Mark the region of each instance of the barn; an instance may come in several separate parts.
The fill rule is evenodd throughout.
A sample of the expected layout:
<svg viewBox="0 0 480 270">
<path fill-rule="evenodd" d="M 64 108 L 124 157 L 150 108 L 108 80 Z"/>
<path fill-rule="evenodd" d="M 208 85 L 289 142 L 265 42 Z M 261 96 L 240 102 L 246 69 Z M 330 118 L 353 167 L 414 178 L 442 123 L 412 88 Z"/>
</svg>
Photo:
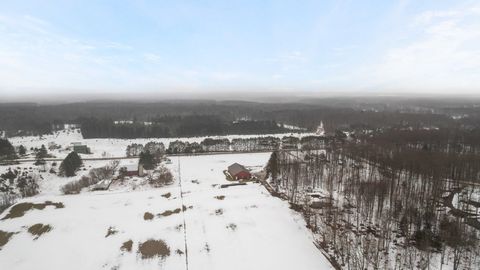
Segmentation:
<svg viewBox="0 0 480 270">
<path fill-rule="evenodd" d="M 128 176 L 143 176 L 143 166 L 138 163 L 139 162 L 135 162 L 129 161 L 131 162 L 124 162 L 120 164 L 119 168 L 123 168 L 125 171 L 125 175 Z"/>
<path fill-rule="evenodd" d="M 249 179 L 251 178 L 251 174 L 249 170 L 244 167 L 243 165 L 236 163 L 234 163 L 228 167 L 228 172 L 232 177 L 235 180 L 245 179 Z"/>
</svg>

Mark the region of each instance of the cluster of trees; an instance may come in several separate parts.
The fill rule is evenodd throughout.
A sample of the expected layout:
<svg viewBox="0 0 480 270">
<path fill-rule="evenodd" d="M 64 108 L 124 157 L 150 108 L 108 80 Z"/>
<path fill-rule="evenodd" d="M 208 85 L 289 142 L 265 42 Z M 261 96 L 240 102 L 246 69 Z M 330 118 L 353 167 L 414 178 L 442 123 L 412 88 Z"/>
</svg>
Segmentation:
<svg viewBox="0 0 480 270">
<path fill-rule="evenodd" d="M 8 139 L 0 139 L 0 161 L 5 160 L 12 160 L 22 156 L 26 155 L 27 149 L 23 145 L 19 145 L 17 149 L 12 145 Z M 46 148 L 44 144 L 39 148 L 31 148 L 35 153 L 36 162 L 35 165 L 41 165 L 45 164 L 45 158 L 50 157 Z"/>
<path fill-rule="evenodd" d="M 135 143 L 127 146 L 126 153 L 128 157 L 139 157 L 139 162 L 143 167 L 143 168 L 147 170 L 151 170 L 155 168 L 159 162 L 160 163 L 166 152 L 164 144 L 160 142 L 151 141 L 144 145 Z"/>
<path fill-rule="evenodd" d="M 145 145 L 134 143 L 127 146 L 126 153 L 127 157 L 134 157 L 147 152 L 154 155 L 158 161 L 165 153 L 171 154 L 190 153 L 217 152 L 223 152 L 236 151 L 240 152 L 253 151 L 271 151 L 279 149 L 298 149 L 299 145 L 305 148 L 312 149 L 317 149 L 323 146 L 325 138 L 316 136 L 308 136 L 300 140 L 299 138 L 289 136 L 282 139 L 270 136 L 265 137 L 237 138 L 230 140 L 226 138 L 221 139 L 207 138 L 200 142 L 201 143 L 176 140 L 170 142 L 168 147 L 166 150 L 163 143 L 154 142 L 150 142 Z"/>
<path fill-rule="evenodd" d="M 26 170 L 21 171 L 16 169 L 9 168 L 6 172 L 0 175 L 0 192 L 5 193 L 17 193 L 17 189 L 19 194 L 23 197 L 29 197 L 38 194 L 38 185 L 37 183 L 41 177 L 38 175 L 30 172 Z"/>
<path fill-rule="evenodd" d="M 238 138 L 232 139 L 231 143 L 231 147 L 232 151 L 240 152 L 249 151 L 268 151 L 272 150 L 279 149 L 280 145 L 280 138 L 272 137 L 268 137 L 264 137 L 244 138 Z"/>
<path fill-rule="evenodd" d="M 199 143 L 195 142 L 189 143 L 191 142 L 177 140 L 170 142 L 169 146 L 166 151 L 168 154 L 189 153 L 216 152 L 227 152 L 231 151 L 236 152 L 263 151 L 272 151 L 282 149 L 323 149 L 326 141 L 331 140 L 328 138 L 317 136 L 307 136 L 300 139 L 300 138 L 292 136 L 284 136 L 283 138 L 279 138 L 271 136 L 264 136 L 266 137 L 235 138 L 230 141 L 229 139 L 219 139 L 207 138 Z M 138 151 L 138 144 L 136 149 L 133 144 L 131 152 L 135 152 Z"/>
<path fill-rule="evenodd" d="M 437 152 L 461 154 L 480 154 L 480 128 L 469 129 L 461 128 L 450 128 L 428 129 L 423 128 L 417 129 L 398 129 L 392 128 L 390 129 L 382 130 L 373 134 L 374 136 L 362 136 L 358 137 L 368 143 L 381 144 L 385 145 L 407 147 L 414 150 L 420 150 L 430 152 Z"/>
<path fill-rule="evenodd" d="M 418 130 L 410 130 L 410 131 L 391 129 L 391 130 L 379 132 L 365 136 L 359 136 L 354 143 L 350 143 L 342 145 L 342 150 L 347 154 L 358 159 L 368 160 L 376 164 L 380 164 L 394 170 L 406 170 L 436 179 L 449 179 L 457 181 L 470 182 L 479 182 L 480 168 L 480 157 L 478 154 L 480 143 L 480 136 L 471 136 L 475 134 L 480 135 L 476 130 L 441 129 L 432 131 Z"/>
<path fill-rule="evenodd" d="M 144 145 L 135 143 L 128 145 L 126 151 L 126 156 L 129 157 L 134 157 L 139 156 L 141 152 L 145 152 L 147 151 L 155 156 L 156 159 L 160 160 L 161 158 L 165 153 L 165 147 L 163 143 L 159 142 L 151 141 Z"/>
<path fill-rule="evenodd" d="M 479 229 L 480 225 L 477 215 L 480 203 L 475 194 L 479 193 L 480 157 L 462 149 L 471 149 L 471 145 L 476 145 L 476 140 L 470 141 L 468 147 L 463 136 L 451 136 L 444 141 L 417 134 L 414 128 L 406 135 L 405 130 L 393 129 L 386 132 L 358 137 L 352 141 L 338 140 L 328 141 L 325 147 L 328 151 L 296 151 L 274 152 L 267 165 L 267 172 L 274 187 L 298 209 L 302 210 L 308 225 L 317 237 L 317 243 L 344 269 L 406 269 L 436 267 L 445 264 L 452 265 L 454 269 L 475 269 L 480 263 Z M 423 138 L 421 144 L 434 142 L 435 147 L 415 147 L 410 143 L 403 143 L 411 138 Z M 459 144 L 457 148 L 450 147 Z"/>
<path fill-rule="evenodd" d="M 13 169 L 9 168 L 5 173 L 0 174 L 0 213 L 11 205 L 14 204 L 17 198 L 28 197 L 36 195 L 39 191 L 39 187 L 38 183 L 41 179 L 41 176 L 25 169 L 26 170 Z"/>
<path fill-rule="evenodd" d="M 168 149 L 165 151 L 169 154 L 191 153 L 199 153 L 204 152 L 201 145 L 199 143 L 195 142 L 189 143 L 191 142 L 185 141 L 176 140 L 171 142 L 170 141 Z"/>
<path fill-rule="evenodd" d="M 225 139 L 220 139 L 206 138 L 201 142 L 202 150 L 206 152 L 226 152 L 230 150 L 230 143 L 229 139 L 223 138 Z"/>
</svg>

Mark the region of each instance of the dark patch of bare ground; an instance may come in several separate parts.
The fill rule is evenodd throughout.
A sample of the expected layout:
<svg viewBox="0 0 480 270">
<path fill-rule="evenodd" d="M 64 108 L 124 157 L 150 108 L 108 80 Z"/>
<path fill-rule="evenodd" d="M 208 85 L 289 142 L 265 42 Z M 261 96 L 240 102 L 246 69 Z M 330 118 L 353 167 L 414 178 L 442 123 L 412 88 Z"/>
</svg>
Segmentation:
<svg viewBox="0 0 480 270">
<path fill-rule="evenodd" d="M 226 188 L 236 186 L 242 185 L 246 185 L 246 183 L 234 183 L 232 184 L 223 184 L 219 187 L 222 188 Z"/>
<path fill-rule="evenodd" d="M 171 193 L 169 192 L 160 196 L 164 197 L 167 198 L 167 199 L 171 197 Z"/>
<path fill-rule="evenodd" d="M 219 195 L 221 196 L 215 196 L 214 198 L 218 199 L 219 200 L 224 200 L 225 196 L 223 195 Z"/>
<path fill-rule="evenodd" d="M 47 206 L 53 206 L 58 209 L 59 208 L 64 208 L 64 204 L 60 202 L 56 203 L 50 201 L 46 201 L 43 203 L 21 203 L 14 205 L 6 216 L 1 219 L 3 220 L 16 218 L 24 216 L 25 213 L 33 209 L 42 210 Z"/>
<path fill-rule="evenodd" d="M 144 220 L 151 220 L 155 217 L 154 216 L 153 214 L 149 212 L 145 212 L 144 215 Z"/>
<path fill-rule="evenodd" d="M 109 227 L 107 231 L 107 235 L 106 233 L 105 238 L 110 237 L 108 236 L 113 235 L 117 233 L 118 233 L 118 229 L 117 231 L 114 227 Z"/>
<path fill-rule="evenodd" d="M 35 236 L 35 240 L 45 233 L 49 232 L 53 228 L 50 226 L 51 225 L 38 223 L 39 224 L 32 225 L 32 226 L 28 228 L 28 232 L 34 236 Z"/>
<path fill-rule="evenodd" d="M 159 257 L 163 259 L 170 255 L 170 249 L 166 244 L 164 241 L 160 240 L 149 239 L 149 240 L 139 244 L 139 249 L 138 251 L 141 256 L 142 259 L 148 259 L 152 258 Z"/>
<path fill-rule="evenodd" d="M 177 214 L 181 212 L 181 209 L 179 208 L 176 209 L 172 211 L 173 210 L 167 210 L 162 213 L 158 214 L 158 216 L 162 216 L 164 217 L 169 216 L 173 214 Z"/>
<path fill-rule="evenodd" d="M 133 244 L 133 241 L 131 240 L 127 240 L 129 241 L 124 242 L 120 248 L 121 251 L 124 251 L 131 252 Z"/>
<path fill-rule="evenodd" d="M 6 244 L 7 244 L 10 239 L 15 233 L 11 232 L 8 232 L 0 230 L 0 250 Z"/>
</svg>

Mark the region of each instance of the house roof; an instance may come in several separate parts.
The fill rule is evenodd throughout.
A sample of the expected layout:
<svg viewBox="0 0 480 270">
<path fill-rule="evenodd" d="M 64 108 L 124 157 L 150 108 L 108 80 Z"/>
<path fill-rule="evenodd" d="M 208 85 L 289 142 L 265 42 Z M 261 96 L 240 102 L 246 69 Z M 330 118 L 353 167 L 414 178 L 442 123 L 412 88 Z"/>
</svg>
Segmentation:
<svg viewBox="0 0 480 270">
<path fill-rule="evenodd" d="M 119 166 L 121 169 L 122 167 L 126 168 L 126 170 L 130 172 L 131 171 L 138 171 L 138 162 L 130 161 L 124 161 L 120 163 Z"/>
<path fill-rule="evenodd" d="M 249 170 L 244 167 L 243 165 L 236 163 L 234 163 L 228 167 L 228 171 L 230 174 L 230 175 L 234 176 L 241 172 L 248 172 L 249 174 Z"/>
</svg>

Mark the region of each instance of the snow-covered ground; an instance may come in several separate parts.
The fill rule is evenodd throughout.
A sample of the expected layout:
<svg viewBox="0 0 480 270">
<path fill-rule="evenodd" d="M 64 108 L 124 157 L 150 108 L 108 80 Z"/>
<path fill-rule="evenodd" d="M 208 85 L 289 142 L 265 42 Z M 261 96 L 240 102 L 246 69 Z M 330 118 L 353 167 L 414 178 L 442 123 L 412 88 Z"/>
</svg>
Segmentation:
<svg viewBox="0 0 480 270">
<path fill-rule="evenodd" d="M 49 142 L 53 142 L 62 147 L 61 149 L 50 151 L 48 152 L 59 158 L 63 158 L 72 150 L 65 150 L 74 142 L 79 142 L 88 146 L 91 150 L 92 154 L 87 155 L 81 154 L 82 157 L 122 157 L 126 155 L 126 149 L 128 145 L 135 143 L 144 145 L 150 141 L 161 142 L 167 147 L 171 141 L 179 140 L 199 143 L 208 137 L 171 138 L 155 138 L 133 139 L 84 139 L 81 134 L 79 129 L 73 130 L 62 130 L 50 135 L 44 135 L 41 137 L 36 136 L 16 137 L 9 138 L 9 141 L 15 146 L 24 145 L 27 149 L 34 148 L 40 148 L 42 144 L 48 147 Z M 315 135 L 315 133 L 299 133 L 292 131 L 292 133 L 270 134 L 250 135 L 211 136 L 207 138 L 213 138 L 217 139 L 222 138 L 227 138 L 231 140 L 235 138 L 246 138 L 271 136 L 280 138 L 292 135 L 300 137 Z"/>
<path fill-rule="evenodd" d="M 117 189 L 99 192 L 84 192 L 78 195 L 62 196 L 48 192 L 20 201 L 41 203 L 48 201 L 64 203 L 63 209 L 48 206 L 42 210 L 29 210 L 22 217 L 0 220 L 0 231 L 16 232 L 0 251 L 0 269 L 169 269 L 185 269 L 188 261 L 188 269 L 317 269 L 331 269 L 330 265 L 312 242 L 312 237 L 301 215 L 291 210 L 286 202 L 271 196 L 260 184 L 250 183 L 246 185 L 221 188 L 220 184 L 227 184 L 223 171 L 230 163 L 238 162 L 254 170 L 262 169 L 269 157 L 269 153 L 174 157 L 169 166 L 175 177 L 175 183 L 166 187 L 154 189 Z M 150 239 L 165 241 L 170 251 L 168 256 L 143 259 L 139 252 L 139 244 Z M 26 229 L 37 223 L 48 224 L 53 228 L 36 239 Z M 122 243 L 133 240 L 132 251 L 121 250 Z M 153 220 L 144 220 L 145 212 L 153 213 Z M 185 212 L 174 213 L 183 206 L 187 207 Z M 117 232 L 106 237 L 109 228 Z M 160 215 L 168 210 L 173 211 L 171 215 Z M 10 210 L 6 210 L 0 217 L 4 219 Z M 188 251 L 187 258 L 185 245 Z"/>
</svg>

